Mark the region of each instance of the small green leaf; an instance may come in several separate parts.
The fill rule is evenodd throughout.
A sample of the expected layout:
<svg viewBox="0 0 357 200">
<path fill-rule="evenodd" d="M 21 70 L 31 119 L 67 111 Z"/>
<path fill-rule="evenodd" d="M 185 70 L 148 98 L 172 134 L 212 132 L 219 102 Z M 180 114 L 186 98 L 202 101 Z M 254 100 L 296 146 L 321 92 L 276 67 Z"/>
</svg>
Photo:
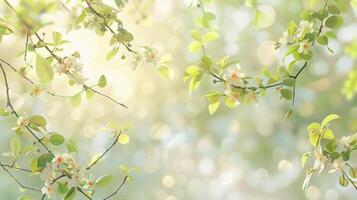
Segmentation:
<svg viewBox="0 0 357 200">
<path fill-rule="evenodd" d="M 202 38 L 200 32 L 196 30 L 195 30 L 191 32 L 191 36 L 197 41 L 200 42 L 202 41 Z"/>
<path fill-rule="evenodd" d="M 207 32 L 203 37 L 203 42 L 206 43 L 216 40 L 219 38 L 219 34 L 215 31 L 209 31 L 211 32 Z"/>
<path fill-rule="evenodd" d="M 221 95 L 217 93 L 213 92 L 208 92 L 205 97 L 206 97 L 207 100 L 209 104 L 208 108 L 209 112 L 210 115 L 211 113 L 211 115 L 215 113 L 219 107 L 220 103 L 220 99 Z"/>
<path fill-rule="evenodd" d="M 336 28 L 340 27 L 343 23 L 344 21 L 342 17 L 340 16 L 334 15 L 329 17 L 328 17 L 325 22 L 325 26 L 331 28 Z"/>
<path fill-rule="evenodd" d="M 327 127 L 330 122 L 335 120 L 341 118 L 339 115 L 335 114 L 331 114 L 327 116 L 323 119 L 323 120 L 321 124 L 322 129 L 323 128 Z"/>
<path fill-rule="evenodd" d="M 347 187 L 349 184 L 349 182 L 347 178 L 342 174 L 339 176 L 339 184 L 344 187 Z"/>
<path fill-rule="evenodd" d="M 45 118 L 39 115 L 34 115 L 30 117 L 29 122 L 30 124 L 35 125 L 41 127 L 45 127 L 47 124 L 47 122 Z"/>
<path fill-rule="evenodd" d="M 48 153 L 47 153 L 45 154 L 44 154 L 38 157 L 37 161 L 37 165 L 35 165 L 39 168 L 43 168 L 46 167 L 47 163 L 53 162 L 52 161 L 53 157 L 54 156 Z"/>
<path fill-rule="evenodd" d="M 287 86 L 289 87 L 293 87 L 295 84 L 295 79 L 292 78 L 288 78 L 284 80 L 283 81 L 282 83 Z"/>
<path fill-rule="evenodd" d="M 86 96 L 87 100 L 89 100 L 93 98 L 94 94 L 93 90 L 89 89 L 87 89 L 86 92 Z"/>
<path fill-rule="evenodd" d="M 105 76 L 103 75 L 101 75 L 98 81 L 98 86 L 102 88 L 106 86 L 107 84 L 107 80 Z"/>
<path fill-rule="evenodd" d="M 333 140 L 335 138 L 333 133 L 331 129 L 328 129 L 323 132 L 323 137 L 324 139 Z"/>
<path fill-rule="evenodd" d="M 76 143 L 72 140 L 67 140 L 67 144 L 66 146 L 67 150 L 71 153 L 77 153 L 78 151 L 78 149 Z"/>
<path fill-rule="evenodd" d="M 19 156 L 21 151 L 21 145 L 22 147 L 20 139 L 17 137 L 12 137 L 10 143 L 11 152 L 13 153 L 15 157 Z"/>
<path fill-rule="evenodd" d="M 102 176 L 97 179 L 96 181 L 96 185 L 103 187 L 109 184 L 110 182 L 111 184 L 112 179 L 112 175 L 105 175 L 107 176 Z"/>
<path fill-rule="evenodd" d="M 76 194 L 76 188 L 74 187 L 72 187 L 66 194 L 64 198 L 64 200 L 73 200 Z"/>
<path fill-rule="evenodd" d="M 303 154 L 301 158 L 301 163 L 302 167 L 304 167 L 306 163 L 306 162 L 308 159 L 310 155 L 307 151 L 306 153 Z"/>
<path fill-rule="evenodd" d="M 189 46 L 189 51 L 192 52 L 196 52 L 200 50 L 201 48 L 202 50 L 203 44 L 200 42 L 196 41 L 192 41 Z"/>
<path fill-rule="evenodd" d="M 320 36 L 317 38 L 317 42 L 322 45 L 327 45 L 328 43 L 328 38 L 325 36 Z"/>
<path fill-rule="evenodd" d="M 292 91 L 289 89 L 281 89 L 280 92 L 281 96 L 285 99 L 290 100 L 292 99 Z"/>
<path fill-rule="evenodd" d="M 6 117 L 4 116 L 8 116 L 10 113 L 7 109 L 3 108 L 0 108 L 0 115 Z"/>
<path fill-rule="evenodd" d="M 57 191 L 62 194 L 64 194 L 68 192 L 68 188 L 66 183 L 62 182 L 57 182 Z"/>
<path fill-rule="evenodd" d="M 55 132 L 49 133 L 50 135 L 49 140 L 51 144 L 55 145 L 59 145 L 63 144 L 65 140 L 63 136 Z"/>
<path fill-rule="evenodd" d="M 337 6 L 333 5 L 329 5 L 328 7 L 328 11 L 332 14 L 340 14 L 340 11 Z"/>
<path fill-rule="evenodd" d="M 350 168 L 349 173 L 352 178 L 357 178 L 357 168 Z"/>
<path fill-rule="evenodd" d="M 48 83 L 52 81 L 54 76 L 53 69 L 50 64 L 48 60 L 42 57 L 41 55 L 37 54 L 36 55 L 36 72 L 39 78 L 42 83 Z"/>
<path fill-rule="evenodd" d="M 52 34 L 52 38 L 55 45 L 60 45 L 62 40 L 62 34 L 58 32 L 53 32 Z"/>
<path fill-rule="evenodd" d="M 106 59 L 107 61 L 113 58 L 114 58 L 114 57 L 118 52 L 119 48 L 115 48 L 111 50 L 106 54 Z"/>
</svg>

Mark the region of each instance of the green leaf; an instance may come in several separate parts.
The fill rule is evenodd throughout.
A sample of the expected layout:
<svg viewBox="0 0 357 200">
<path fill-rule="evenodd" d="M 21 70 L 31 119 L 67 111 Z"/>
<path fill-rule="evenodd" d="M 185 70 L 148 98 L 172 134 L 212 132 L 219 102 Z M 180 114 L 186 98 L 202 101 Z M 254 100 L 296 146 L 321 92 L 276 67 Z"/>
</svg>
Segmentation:
<svg viewBox="0 0 357 200">
<path fill-rule="evenodd" d="M 107 80 L 105 76 L 103 75 L 101 75 L 98 81 L 98 86 L 102 88 L 106 86 L 107 84 Z"/>
<path fill-rule="evenodd" d="M 283 80 L 282 84 L 283 82 L 283 85 L 285 85 L 289 87 L 293 87 L 295 84 L 295 79 L 291 78 L 286 78 L 288 79 Z"/>
<path fill-rule="evenodd" d="M 86 96 L 87 100 L 89 100 L 93 98 L 94 94 L 93 90 L 89 89 L 87 89 L 86 92 Z"/>
<path fill-rule="evenodd" d="M 206 43 L 216 40 L 219 38 L 219 34 L 215 31 L 209 31 L 211 32 L 207 32 L 203 37 L 203 42 Z"/>
<path fill-rule="evenodd" d="M 169 68 L 166 66 L 159 66 L 157 69 L 158 74 L 163 78 L 167 78 L 169 75 Z"/>
<path fill-rule="evenodd" d="M 328 43 L 328 38 L 325 36 L 320 36 L 317 38 L 317 42 L 322 45 L 327 45 Z"/>
<path fill-rule="evenodd" d="M 312 146 L 316 146 L 318 142 L 319 138 L 319 134 L 316 132 L 310 132 L 309 135 L 309 140 Z"/>
<path fill-rule="evenodd" d="M 47 163 L 51 163 L 53 159 L 53 155 L 49 154 L 50 153 L 46 153 L 38 157 L 37 161 L 37 165 L 35 165 L 39 168 L 43 168 L 46 167 Z"/>
<path fill-rule="evenodd" d="M 349 184 L 349 182 L 347 178 L 342 174 L 339 176 L 339 184 L 344 187 L 347 187 Z"/>
<path fill-rule="evenodd" d="M 329 13 L 334 14 L 340 14 L 340 11 L 337 6 L 333 5 L 329 5 L 328 8 Z"/>
<path fill-rule="evenodd" d="M 202 38 L 200 32 L 196 30 L 192 31 L 191 30 L 191 35 L 196 41 L 201 42 L 202 40 Z"/>
<path fill-rule="evenodd" d="M 114 0 L 116 5 L 119 9 L 121 9 L 125 6 L 125 2 L 126 4 L 127 0 Z"/>
<path fill-rule="evenodd" d="M 15 157 L 19 156 L 21 151 L 21 145 L 22 147 L 20 139 L 17 137 L 12 137 L 10 143 L 11 152 L 13 153 Z"/>
<path fill-rule="evenodd" d="M 37 54 L 36 55 L 36 72 L 39 78 L 42 83 L 48 83 L 52 81 L 54 76 L 53 69 L 50 64 L 48 60 L 42 57 L 41 55 Z"/>
<path fill-rule="evenodd" d="M 34 115 L 30 117 L 29 122 L 30 124 L 35 125 L 41 127 L 45 127 L 47 124 L 47 122 L 45 118 L 39 115 Z"/>
<path fill-rule="evenodd" d="M 117 40 L 120 42 L 131 42 L 134 38 L 132 34 L 128 32 L 125 31 L 125 32 L 120 33 L 116 35 Z"/>
<path fill-rule="evenodd" d="M 331 28 L 337 28 L 341 26 L 342 26 L 342 25 L 344 21 L 342 17 L 340 16 L 335 15 L 328 17 L 325 22 L 325 26 Z"/>
<path fill-rule="evenodd" d="M 216 112 L 219 107 L 220 103 L 221 94 L 214 92 L 208 92 L 205 97 L 206 97 L 207 100 L 209 104 L 208 110 L 211 115 Z"/>
<path fill-rule="evenodd" d="M 102 176 L 97 179 L 96 181 L 96 185 L 103 187 L 109 185 L 107 184 L 111 183 L 112 179 L 112 175 L 105 175 L 107 176 Z"/>
<path fill-rule="evenodd" d="M 304 167 L 310 155 L 307 151 L 306 153 L 303 154 L 301 158 L 301 163 L 302 167 Z"/>
<path fill-rule="evenodd" d="M 0 115 L 6 117 L 4 116 L 8 116 L 10 113 L 7 109 L 3 108 L 0 108 Z"/>
<path fill-rule="evenodd" d="M 64 198 L 64 200 L 73 200 L 76 194 L 76 188 L 74 187 L 72 187 L 67 193 Z"/>
<path fill-rule="evenodd" d="M 280 92 L 281 96 L 285 99 L 290 100 L 292 99 L 292 91 L 289 89 L 281 89 Z"/>
<path fill-rule="evenodd" d="M 28 197 L 24 196 L 20 196 L 17 200 L 32 200 Z"/>
<path fill-rule="evenodd" d="M 65 140 L 63 136 L 55 132 L 49 133 L 50 135 L 49 140 L 51 144 L 55 145 L 59 145 L 63 144 Z"/>
<path fill-rule="evenodd" d="M 68 192 L 68 188 L 66 183 L 62 182 L 57 182 L 57 191 L 62 194 L 64 194 Z"/>
<path fill-rule="evenodd" d="M 196 52 L 202 49 L 203 45 L 201 42 L 196 41 L 192 41 L 189 46 L 189 51 L 192 52 Z"/>
<path fill-rule="evenodd" d="M 336 141 L 333 139 L 331 140 L 326 144 L 325 149 L 326 151 L 332 154 L 334 151 L 335 153 L 336 147 L 337 149 Z"/>
<path fill-rule="evenodd" d="M 323 120 L 321 124 L 322 129 L 323 128 L 327 127 L 329 123 L 337 119 L 341 118 L 339 115 L 335 114 L 331 114 L 327 116 L 323 119 Z"/>
<path fill-rule="evenodd" d="M 118 52 L 119 48 L 115 48 L 111 50 L 106 54 L 106 59 L 107 61 L 113 58 L 114 58 L 114 57 Z"/>
<path fill-rule="evenodd" d="M 52 34 L 52 38 L 55 45 L 60 45 L 62 40 L 62 34 L 58 32 L 53 32 Z"/>
<path fill-rule="evenodd" d="M 67 150 L 71 153 L 77 153 L 78 151 L 78 149 L 76 143 L 72 140 L 67 140 L 67 144 L 66 146 Z"/>
<path fill-rule="evenodd" d="M 209 12 L 205 12 L 202 17 L 202 24 L 205 28 L 209 29 L 211 25 L 211 22 L 216 18 L 214 13 Z"/>
<path fill-rule="evenodd" d="M 331 129 L 328 129 L 323 132 L 323 137 L 324 139 L 333 140 L 335 138 L 333 133 Z"/>
<path fill-rule="evenodd" d="M 352 178 L 357 178 L 357 168 L 350 168 L 349 173 Z"/>
</svg>

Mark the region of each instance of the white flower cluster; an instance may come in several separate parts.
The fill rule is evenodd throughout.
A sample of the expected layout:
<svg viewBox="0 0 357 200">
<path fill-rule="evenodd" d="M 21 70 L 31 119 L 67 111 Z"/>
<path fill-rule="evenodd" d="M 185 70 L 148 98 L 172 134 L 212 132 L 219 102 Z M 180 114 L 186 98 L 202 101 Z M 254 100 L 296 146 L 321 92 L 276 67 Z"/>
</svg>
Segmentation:
<svg viewBox="0 0 357 200">
<path fill-rule="evenodd" d="M 324 169 L 325 167 L 325 163 L 329 160 L 328 159 L 323 153 L 321 146 L 319 146 L 314 150 L 315 162 L 313 168 L 314 170 L 318 170 L 320 174 Z M 355 144 L 357 141 L 357 133 L 353 134 L 355 135 L 347 136 L 343 136 L 340 140 L 341 145 L 346 149 L 350 149 L 351 145 Z M 332 163 L 332 168 L 334 169 L 329 170 L 329 173 L 335 172 L 339 171 L 340 173 L 344 168 L 345 161 L 343 161 L 340 157 L 339 159 L 335 159 Z"/>
<path fill-rule="evenodd" d="M 312 42 L 307 39 L 304 39 L 304 36 L 308 33 L 314 33 L 314 24 L 308 21 L 303 21 L 305 20 L 301 21 L 298 28 L 294 34 L 293 36 L 289 36 L 288 30 L 284 31 L 283 36 L 279 39 L 279 43 L 283 45 L 285 45 L 289 44 L 290 41 L 297 40 L 299 41 L 299 45 L 298 52 L 304 55 L 310 54 L 309 53 L 310 51 L 312 46 Z"/>
<path fill-rule="evenodd" d="M 15 127 L 13 127 L 13 130 L 16 130 L 23 131 L 27 125 L 28 126 L 30 124 L 30 120 L 29 122 L 30 117 L 25 113 L 24 114 L 18 117 Z"/>
<path fill-rule="evenodd" d="M 95 15 L 96 14 L 89 14 L 85 19 L 84 23 L 86 24 L 87 28 L 92 29 L 99 28 L 103 25 L 104 21 L 104 19 Z"/>
<path fill-rule="evenodd" d="M 73 154 L 63 153 L 65 154 L 58 154 L 53 158 L 52 162 L 47 164 L 46 168 L 42 171 L 40 177 L 45 181 L 44 186 L 41 190 L 42 194 L 46 194 L 49 198 L 53 199 L 56 195 L 56 191 L 54 187 L 54 181 L 59 177 L 63 176 L 65 180 L 65 184 L 68 188 L 77 187 L 81 187 L 85 190 L 90 194 L 94 192 L 94 182 L 93 178 L 87 178 L 83 175 L 82 170 L 80 166 L 75 158 Z"/>
<path fill-rule="evenodd" d="M 78 84 L 84 84 L 84 80 L 85 82 L 86 78 L 84 78 L 82 71 L 82 64 L 78 63 L 76 57 L 72 56 L 67 56 L 69 57 L 64 58 L 62 63 L 58 64 L 56 68 L 58 74 L 69 74 L 72 79 Z"/>
<path fill-rule="evenodd" d="M 146 47 L 141 47 L 139 51 L 135 56 L 133 61 L 132 64 L 134 68 L 134 69 L 138 66 L 140 66 L 148 63 L 155 64 L 157 63 L 158 59 L 158 57 L 157 50 L 152 48 Z"/>
<path fill-rule="evenodd" d="M 353 134 L 355 135 L 347 136 L 343 136 L 340 140 L 340 142 L 343 147 L 347 149 L 350 149 L 351 145 L 356 143 L 357 141 L 357 132 L 355 133 Z"/>
</svg>

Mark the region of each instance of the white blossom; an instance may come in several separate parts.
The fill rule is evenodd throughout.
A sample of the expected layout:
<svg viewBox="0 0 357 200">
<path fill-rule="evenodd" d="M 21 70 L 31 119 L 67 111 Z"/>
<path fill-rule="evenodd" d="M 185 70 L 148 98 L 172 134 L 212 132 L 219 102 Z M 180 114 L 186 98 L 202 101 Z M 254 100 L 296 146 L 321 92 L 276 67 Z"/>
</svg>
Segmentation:
<svg viewBox="0 0 357 200">
<path fill-rule="evenodd" d="M 22 130 L 27 126 L 28 126 L 30 122 L 29 119 L 30 119 L 28 115 L 25 112 L 23 115 L 19 116 L 17 120 L 16 125 L 13 129 L 14 130 L 18 130 L 18 129 Z"/>
<path fill-rule="evenodd" d="M 327 160 L 326 156 L 324 156 L 322 150 L 321 146 L 319 146 L 314 150 L 315 162 L 313 168 L 314 170 L 318 170 L 320 174 L 324 169 L 325 167 L 325 163 Z"/>
<path fill-rule="evenodd" d="M 54 186 L 51 184 L 47 182 L 46 182 L 44 187 L 41 190 L 42 194 L 48 195 L 46 196 L 51 199 L 55 198 L 56 193 L 55 190 Z"/>
<path fill-rule="evenodd" d="M 299 47 L 298 52 L 303 54 L 306 55 L 310 52 L 312 45 L 312 43 L 307 40 L 304 40 L 300 42 L 300 46 Z"/>
<path fill-rule="evenodd" d="M 333 168 L 334 167 L 333 169 L 328 172 L 331 173 L 338 171 L 339 172 L 343 171 L 344 167 L 344 162 L 340 157 L 339 159 L 335 159 L 332 164 Z"/>
</svg>

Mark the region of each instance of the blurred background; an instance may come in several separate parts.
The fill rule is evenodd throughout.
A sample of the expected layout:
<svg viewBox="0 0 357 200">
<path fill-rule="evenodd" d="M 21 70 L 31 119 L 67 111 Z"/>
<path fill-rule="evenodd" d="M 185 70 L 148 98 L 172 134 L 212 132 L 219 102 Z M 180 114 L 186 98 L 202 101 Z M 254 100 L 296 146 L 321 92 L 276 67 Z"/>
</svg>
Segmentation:
<svg viewBox="0 0 357 200">
<path fill-rule="evenodd" d="M 128 105 L 130 109 L 124 109 L 96 95 L 92 101 L 83 100 L 80 106 L 74 108 L 67 99 L 51 96 L 44 94 L 39 97 L 30 96 L 30 85 L 20 77 L 8 71 L 13 102 L 18 111 L 30 114 L 42 114 L 48 118 L 49 128 L 77 141 L 79 148 L 80 160 L 83 164 L 94 155 L 103 151 L 112 141 L 110 135 L 101 130 L 110 120 L 129 125 L 130 143 L 117 146 L 93 171 L 93 176 L 113 173 L 117 182 L 106 190 L 96 190 L 96 196 L 105 196 L 123 179 L 119 169 L 120 164 L 140 168 L 133 175 L 134 181 L 126 185 L 115 199 L 199 200 L 206 199 L 219 200 L 280 200 L 321 199 L 332 200 L 357 199 L 357 192 L 351 187 L 344 188 L 338 185 L 338 175 L 324 172 L 319 176 L 314 176 L 306 194 L 301 190 L 305 174 L 300 164 L 300 155 L 310 149 L 306 127 L 309 123 L 322 120 L 327 114 L 335 113 L 344 117 L 331 126 L 338 138 L 356 131 L 357 115 L 357 99 L 347 100 L 341 91 L 348 72 L 355 67 L 356 61 L 344 53 L 345 46 L 357 39 L 357 12 L 351 8 L 344 14 L 345 24 L 337 33 L 337 40 L 331 41 L 329 46 L 335 53 L 315 47 L 315 55 L 312 62 L 297 83 L 297 97 L 293 115 L 288 119 L 284 118 L 290 104 L 281 100 L 275 91 L 269 91 L 267 97 L 260 99 L 257 106 L 241 105 L 234 109 L 221 108 L 212 116 L 208 115 L 207 102 L 202 98 L 205 92 L 217 87 L 209 78 L 204 80 L 203 87 L 191 95 L 181 77 L 186 67 L 197 62 L 199 55 L 189 53 L 187 48 L 191 38 L 189 33 L 194 27 L 193 20 L 201 11 L 194 6 L 190 6 L 191 0 L 145 0 L 139 1 L 140 11 L 131 0 L 120 15 L 126 27 L 134 36 L 134 46 L 146 45 L 157 49 L 159 53 L 170 53 L 174 59 L 172 66 L 176 76 L 170 80 L 160 78 L 153 65 L 145 65 L 133 70 L 129 59 L 122 60 L 119 56 L 109 61 L 105 61 L 105 52 L 109 51 L 109 35 L 98 37 L 93 31 L 81 29 L 67 32 L 68 23 L 73 19 L 63 10 L 43 16 L 55 21 L 55 25 L 40 30 L 43 32 L 60 31 L 70 43 L 65 45 L 63 56 L 77 50 L 81 53 L 81 61 L 84 65 L 84 75 L 89 78 L 88 83 L 95 83 L 101 74 L 106 74 L 108 85 L 103 91 Z M 216 58 L 229 55 L 240 60 L 243 72 L 248 75 L 256 75 L 263 66 L 275 71 L 284 52 L 274 50 L 274 42 L 278 40 L 290 20 L 298 21 L 300 11 L 310 5 L 308 1 L 294 0 L 259 0 L 260 8 L 268 18 L 260 29 L 253 27 L 254 10 L 245 6 L 243 0 L 217 0 L 205 8 L 217 14 L 217 22 L 221 38 L 208 47 L 208 52 Z M 3 38 L 0 47 L 0 56 L 18 68 L 24 65 L 22 58 L 16 55 L 24 49 L 25 38 L 18 34 Z M 21 193 L 17 185 L 4 171 L 0 171 L 0 199 L 16 199 Z M 0 118 L 0 152 L 8 151 L 15 118 Z M 79 88 L 68 86 L 64 76 L 57 76 L 49 88 L 59 94 L 73 95 Z M 23 182 L 40 184 L 40 179 L 26 176 Z M 1 79 L 1 104 L 5 104 L 4 84 Z M 0 14 L 6 12 L 5 5 L 1 1 Z M 38 81 L 34 72 L 30 72 L 30 77 Z M 29 55 L 29 60 L 35 60 L 35 55 Z M 114 5 L 114 1 L 106 0 L 107 4 Z M 144 20 L 140 20 L 143 13 L 147 16 Z"/>
</svg>

